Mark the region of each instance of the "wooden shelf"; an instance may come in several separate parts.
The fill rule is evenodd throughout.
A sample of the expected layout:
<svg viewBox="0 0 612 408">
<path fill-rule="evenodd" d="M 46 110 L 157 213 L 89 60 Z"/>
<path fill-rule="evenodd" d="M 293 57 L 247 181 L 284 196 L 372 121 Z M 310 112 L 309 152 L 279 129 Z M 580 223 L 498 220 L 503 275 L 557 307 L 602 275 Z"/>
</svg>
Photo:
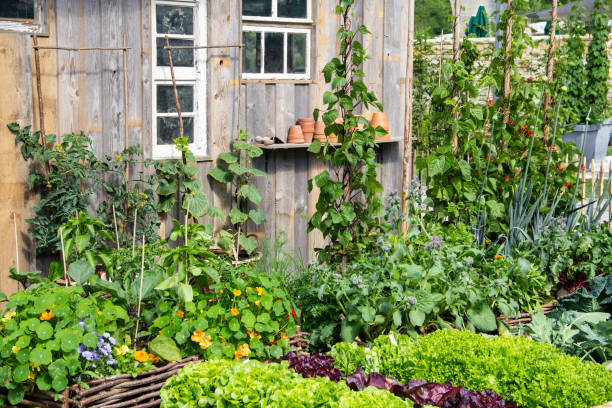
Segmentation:
<svg viewBox="0 0 612 408">
<path fill-rule="evenodd" d="M 311 143 L 279 143 L 267 145 L 258 143 L 254 143 L 254 145 L 262 149 L 267 150 L 276 150 L 297 149 L 306 148 L 310 147 Z M 381 140 L 375 140 L 375 144 L 397 143 L 402 141 L 402 139 L 393 138 L 395 139 Z M 331 143 L 332 146 L 341 146 L 341 143 Z"/>
</svg>

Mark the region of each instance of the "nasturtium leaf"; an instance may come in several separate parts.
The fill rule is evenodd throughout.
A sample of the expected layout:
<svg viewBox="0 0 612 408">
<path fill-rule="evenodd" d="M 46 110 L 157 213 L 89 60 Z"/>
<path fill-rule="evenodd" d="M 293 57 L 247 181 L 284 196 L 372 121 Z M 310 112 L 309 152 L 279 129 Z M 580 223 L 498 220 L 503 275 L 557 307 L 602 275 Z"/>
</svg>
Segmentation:
<svg viewBox="0 0 612 408">
<path fill-rule="evenodd" d="M 27 335 L 24 335 L 20 336 L 15 344 L 15 346 L 21 348 L 25 348 L 29 346 L 30 344 L 31 337 Z"/>
<path fill-rule="evenodd" d="M 83 343 L 86 347 L 91 348 L 96 348 L 98 343 L 98 338 L 95 334 L 91 333 L 88 333 L 83 336 Z"/>
<path fill-rule="evenodd" d="M 247 310 L 243 314 L 241 320 L 247 329 L 251 329 L 252 330 L 254 326 L 256 321 L 256 317 L 255 316 L 252 312 Z"/>
<path fill-rule="evenodd" d="M 57 392 L 61 392 L 62 391 L 67 387 L 68 383 L 68 379 L 66 375 L 58 375 L 54 377 L 53 376 L 52 385 L 53 389 Z"/>
<path fill-rule="evenodd" d="M 36 333 L 39 339 L 44 340 L 46 340 L 52 337 L 54 331 L 52 326 L 48 321 L 44 321 L 40 323 L 40 324 L 36 329 Z"/>
<path fill-rule="evenodd" d="M 13 371 L 13 373 L 12 377 L 15 382 L 23 382 L 27 380 L 30 374 L 29 364 L 21 364 L 16 367 Z"/>
<path fill-rule="evenodd" d="M 36 382 L 37 388 L 43 391 L 47 391 L 51 389 L 52 384 L 52 380 L 49 374 L 47 373 L 37 377 Z"/>
<path fill-rule="evenodd" d="M 240 331 L 240 324 L 238 320 L 239 319 L 234 318 L 230 320 L 228 324 L 229 329 L 235 332 L 237 332 L 239 329 Z"/>
<path fill-rule="evenodd" d="M 15 406 L 21 402 L 23 400 L 24 396 L 24 391 L 23 387 L 19 384 L 14 388 L 9 390 L 7 395 L 8 401 L 10 404 Z"/>
<path fill-rule="evenodd" d="M 17 361 L 23 363 L 29 361 L 30 355 L 30 350 L 27 348 L 19 350 L 16 354 L 16 357 Z M 1 385 L 1 381 L 0 383 Z"/>
</svg>

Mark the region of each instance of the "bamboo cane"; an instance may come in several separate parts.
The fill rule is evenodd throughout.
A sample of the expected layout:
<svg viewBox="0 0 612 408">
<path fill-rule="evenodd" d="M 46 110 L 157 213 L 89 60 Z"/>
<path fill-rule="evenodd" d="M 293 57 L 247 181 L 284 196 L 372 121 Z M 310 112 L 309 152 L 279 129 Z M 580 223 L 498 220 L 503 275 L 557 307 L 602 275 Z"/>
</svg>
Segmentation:
<svg viewBox="0 0 612 408">
<path fill-rule="evenodd" d="M 168 56 L 169 60 L 169 64 L 171 76 L 174 92 L 175 100 L 179 122 L 179 136 L 182 138 L 184 134 L 182 115 L 180 105 L 177 86 L 174 71 L 173 61 L 170 48 L 168 35 L 166 35 L 165 38 Z"/>
<path fill-rule="evenodd" d="M 68 277 L 66 264 L 66 260 L 64 248 L 63 231 L 63 230 L 60 226 L 60 235 L 61 249 L 63 265 L 64 273 L 65 286 L 68 286 Z"/>
<path fill-rule="evenodd" d="M 47 148 L 47 142 L 45 129 L 44 122 L 44 109 L 43 104 L 42 89 L 40 67 L 40 62 L 38 42 L 38 38 L 35 33 L 33 36 L 34 53 L 36 72 L 36 80 L 38 103 L 39 113 L 39 117 L 41 140 L 43 151 Z M 49 171 L 49 167 L 47 162 L 43 160 L 42 165 L 43 175 L 47 179 Z"/>
<path fill-rule="evenodd" d="M 590 170 L 591 168 L 591 193 L 594 197 L 595 196 L 596 190 L 595 191 L 596 179 L 596 172 L 595 163 L 594 159 L 591 159 Z"/>
<path fill-rule="evenodd" d="M 581 166 L 580 166 L 582 186 L 582 205 L 584 206 L 586 203 L 586 157 L 583 157 Z M 585 214 L 586 212 L 586 207 L 582 207 L 582 213 Z"/>
<path fill-rule="evenodd" d="M 440 40 L 439 55 L 439 63 L 438 82 L 438 86 L 442 85 L 441 84 L 442 69 L 443 51 L 443 40 L 444 30 L 441 30 Z"/>
<path fill-rule="evenodd" d="M 136 342 L 138 334 L 141 307 L 143 283 L 144 269 L 145 244 L 145 236 L 143 233 L 142 238 L 142 250 L 141 263 L 140 280 L 139 293 L 137 309 L 137 318 L 135 330 L 134 343 Z"/>
<path fill-rule="evenodd" d="M 112 205 L 113 217 L 114 226 L 116 242 L 117 249 L 119 249 L 119 243 L 118 230 L 116 216 L 116 212 L 114 204 Z"/>
<path fill-rule="evenodd" d="M 514 7 L 513 0 L 507 0 L 507 7 L 508 17 L 506 23 L 506 28 L 504 42 L 504 69 L 503 92 L 503 119 L 505 124 L 509 119 L 510 112 L 509 107 L 509 99 L 511 91 L 511 85 L 510 81 L 511 73 L 511 59 L 510 52 L 512 48 L 512 35 L 513 17 Z"/>
<path fill-rule="evenodd" d="M 550 28 L 550 32 L 548 52 L 547 71 L 547 78 L 546 82 L 549 84 L 552 83 L 554 71 L 555 32 L 556 31 L 557 15 L 558 0 L 552 0 L 552 12 Z M 545 143 L 547 143 L 550 130 L 550 124 L 547 116 L 551 105 L 552 99 L 551 93 L 547 91 L 546 93 L 544 105 L 544 128 L 543 130 Z"/>
<path fill-rule="evenodd" d="M 14 227 L 14 234 L 15 244 L 16 268 L 18 272 L 20 270 L 19 263 L 19 247 L 17 231 L 17 222 L 16 217 L 17 219 L 16 213 L 12 212 Z"/>
<path fill-rule="evenodd" d="M 402 211 L 405 215 L 408 211 L 408 203 L 407 198 L 408 186 L 412 177 L 412 159 L 413 155 L 412 148 L 412 117 L 413 113 L 412 109 L 413 99 L 413 78 L 414 56 L 414 8 L 415 4 L 414 0 L 409 0 L 408 33 L 407 61 L 405 93 L 406 92 L 404 145 L 403 164 L 403 178 Z M 407 225 L 405 218 L 402 222 L 402 231 L 406 233 Z"/>
<path fill-rule="evenodd" d="M 126 35 L 124 31 L 123 36 L 123 47 L 122 56 L 123 80 L 124 90 L 123 94 L 124 110 L 124 148 L 128 148 L 129 144 L 128 115 L 128 87 L 127 64 Z M 126 159 L 125 164 L 125 173 L 129 176 L 129 165 L 128 161 Z M 129 177 L 128 177 L 126 183 L 129 188 Z"/>
<path fill-rule="evenodd" d="M 136 231 L 137 217 L 137 213 L 138 207 L 136 207 L 135 210 L 134 220 L 133 227 L 132 249 L 132 257 L 134 256 L 135 250 Z"/>
<path fill-rule="evenodd" d="M 612 160 L 610 163 L 608 177 L 610 182 L 609 183 L 609 193 L 612 197 Z M 612 205 L 609 205 L 608 210 L 609 223 L 609 227 L 612 228 Z"/>
<path fill-rule="evenodd" d="M 604 180 L 605 176 L 604 165 L 604 160 L 602 160 L 600 164 L 600 168 L 599 185 L 599 197 L 603 196 L 604 192 Z"/>
</svg>

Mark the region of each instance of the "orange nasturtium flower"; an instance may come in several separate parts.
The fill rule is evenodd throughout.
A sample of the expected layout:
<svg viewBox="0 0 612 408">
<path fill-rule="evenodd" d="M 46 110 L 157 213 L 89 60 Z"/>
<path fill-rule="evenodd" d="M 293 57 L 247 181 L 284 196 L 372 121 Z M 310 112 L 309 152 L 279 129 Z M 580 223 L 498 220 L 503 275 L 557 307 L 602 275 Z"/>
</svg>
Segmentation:
<svg viewBox="0 0 612 408">
<path fill-rule="evenodd" d="M 256 303 L 255 304 L 258 306 L 262 305 L 260 304 L 262 303 L 258 300 L 254 302 Z"/>
<path fill-rule="evenodd" d="M 259 296 L 263 296 L 264 291 L 263 287 L 256 287 L 256 288 L 258 295 Z"/>
<path fill-rule="evenodd" d="M 495 257 L 497 259 L 502 259 L 504 258 L 503 255 L 499 254 L 496 254 Z"/>
<path fill-rule="evenodd" d="M 151 353 L 148 354 L 149 358 L 153 361 L 151 362 L 155 364 L 158 363 L 160 360 L 161 359 L 157 356 Z"/>
<path fill-rule="evenodd" d="M 242 292 L 238 289 L 234 289 L 233 292 L 234 296 L 237 297 L 241 296 Z"/>
<path fill-rule="evenodd" d="M 261 339 L 262 337 L 262 336 L 253 331 L 247 330 L 248 336 L 249 334 L 250 339 L 256 338 Z"/>
<path fill-rule="evenodd" d="M 233 316 L 237 316 L 239 313 L 239 311 L 237 309 L 233 308 L 232 309 L 231 307 L 230 312 Z"/>
<path fill-rule="evenodd" d="M 142 350 L 139 350 L 134 352 L 134 359 L 135 359 L 140 362 L 144 362 L 148 361 L 149 357 L 148 353 L 146 351 Z"/>
<path fill-rule="evenodd" d="M 49 312 L 45 311 L 44 310 L 39 319 L 42 321 L 47 321 L 52 319 L 56 316 L 50 310 Z"/>
<path fill-rule="evenodd" d="M 184 312 L 180 311 L 179 312 L 178 310 L 177 315 L 182 318 L 184 317 Z"/>
<path fill-rule="evenodd" d="M 251 351 L 248 344 L 246 343 L 245 343 L 241 345 L 238 350 L 235 351 L 235 355 L 234 359 L 237 360 L 243 357 L 247 357 L 251 352 Z"/>
<path fill-rule="evenodd" d="M 210 335 L 206 335 L 204 332 L 195 330 L 191 338 L 191 340 L 199 344 L 199 346 L 203 349 L 205 349 L 211 346 L 212 344 Z"/>
</svg>

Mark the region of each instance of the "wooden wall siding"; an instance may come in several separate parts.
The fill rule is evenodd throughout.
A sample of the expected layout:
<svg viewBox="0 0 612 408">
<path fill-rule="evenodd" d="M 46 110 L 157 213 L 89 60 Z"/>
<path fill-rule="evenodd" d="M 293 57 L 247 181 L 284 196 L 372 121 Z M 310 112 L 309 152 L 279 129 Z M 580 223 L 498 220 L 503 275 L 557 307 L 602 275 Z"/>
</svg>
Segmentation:
<svg viewBox="0 0 612 408">
<path fill-rule="evenodd" d="M 32 123 L 32 109 L 23 109 L 24 106 L 32 106 L 32 96 L 29 39 L 23 35 L 2 34 L 0 45 L 0 72 L 4 86 L 0 96 L 0 161 L 0 230 L 4 232 L 3 243 L 0 249 L 0 292 L 11 293 L 18 289 L 17 282 L 8 278 L 9 267 L 17 267 L 14 232 L 14 217 L 15 215 L 18 230 L 19 266 L 23 269 L 35 268 L 35 264 L 33 243 L 28 234 L 25 219 L 30 218 L 38 197 L 28 194 L 27 183 L 29 167 L 23 160 L 18 147 L 14 144 L 14 135 L 7 129 L 6 124 L 11 122 Z"/>
<path fill-rule="evenodd" d="M 232 205 L 232 194 L 228 189 L 212 182 L 206 175 L 220 152 L 229 150 L 231 140 L 237 136 L 239 111 L 241 118 L 241 126 L 254 136 L 276 136 L 285 140 L 288 128 L 299 117 L 310 116 L 314 108 L 322 108 L 323 92 L 328 89 L 320 70 L 338 51 L 336 33 L 340 19 L 334 13 L 336 0 L 313 0 L 314 24 L 312 40 L 312 83 L 251 83 L 239 85 L 238 49 L 209 49 L 207 55 L 207 129 L 209 158 L 197 163 L 209 202 L 228 211 Z M 151 0 L 47 0 L 49 36 L 40 38 L 40 45 L 80 47 L 97 46 L 122 46 L 124 32 L 130 49 L 127 54 L 128 128 L 128 144 L 142 144 L 144 157 L 151 157 L 151 97 L 152 87 Z M 124 123 L 122 53 L 109 51 L 72 52 L 60 50 L 40 50 L 46 133 L 63 133 L 82 130 L 91 136 L 95 155 L 115 154 L 125 149 Z M 324 241 L 318 232 L 306 234 L 306 218 L 314 213 L 319 192 L 307 193 L 307 181 L 323 170 L 323 165 L 303 149 L 286 151 L 266 152 L 254 165 L 269 174 L 268 178 L 255 181 L 263 197 L 261 206 L 269 221 L 263 226 L 249 225 L 250 232 L 262 232 L 269 238 L 285 231 L 290 247 L 307 260 Z M 395 138 L 403 133 L 403 92 L 406 40 L 404 24 L 406 9 L 404 0 L 358 0 L 355 10 L 355 25 L 364 22 L 374 34 L 362 39 L 373 58 L 365 64 L 366 81 L 384 103 Z M 2 119 L 17 120 L 22 124 L 32 124 L 38 130 L 38 111 L 31 92 L 35 85 L 31 78 L 31 41 L 28 36 L 0 34 L 0 49 L 5 53 L 0 64 L 0 76 L 17 85 L 6 89 L 2 97 Z M 26 191 L 27 169 L 14 149 L 12 136 L 5 131 L 3 122 L 1 128 L 6 141 L 0 152 L 5 155 L 0 200 L 0 224 L 6 231 L 12 223 L 10 212 L 17 211 L 21 240 L 26 239 L 27 226 L 23 220 L 31 215 L 32 202 Z M 221 1 L 209 0 L 207 4 L 207 42 L 211 45 L 237 44 L 241 42 L 239 0 Z M 387 193 L 399 189 L 401 144 L 390 144 L 382 148 L 379 157 L 386 167 L 378 173 Z M 0 278 L 5 279 L 7 269 L 14 257 L 14 249 L 7 244 L 0 252 Z M 103 193 L 99 192 L 91 197 L 92 207 L 104 199 Z M 165 231 L 170 231 L 172 217 L 181 217 L 177 212 L 166 218 Z M 30 252 L 24 252 L 22 269 L 29 267 L 25 260 Z M 215 220 L 217 230 L 224 226 Z M 131 169 L 132 175 L 142 169 Z M 8 284 L 3 280 L 1 291 Z M 238 103 L 239 90 L 243 99 Z"/>
</svg>

